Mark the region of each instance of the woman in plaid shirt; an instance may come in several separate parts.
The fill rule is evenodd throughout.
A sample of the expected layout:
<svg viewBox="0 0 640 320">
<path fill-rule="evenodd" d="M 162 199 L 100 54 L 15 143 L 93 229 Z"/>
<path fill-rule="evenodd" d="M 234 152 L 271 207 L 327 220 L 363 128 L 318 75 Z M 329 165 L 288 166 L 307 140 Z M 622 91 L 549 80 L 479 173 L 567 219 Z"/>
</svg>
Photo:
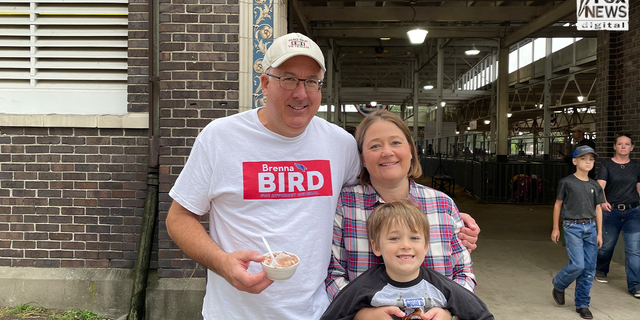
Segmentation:
<svg viewBox="0 0 640 320">
<path fill-rule="evenodd" d="M 344 188 L 339 198 L 334 221 L 333 234 L 332 259 L 329 268 L 329 274 L 326 280 L 327 291 L 331 299 L 352 280 L 366 270 L 383 262 L 371 252 L 366 231 L 366 220 L 376 206 L 382 203 L 407 199 L 412 202 L 427 215 L 431 228 L 429 249 L 423 265 L 433 269 L 446 276 L 470 291 L 475 291 L 476 285 L 470 254 L 458 237 L 460 230 L 464 225 L 459 212 L 453 200 L 444 193 L 416 183 L 413 179 L 422 174 L 415 145 L 408 127 L 397 115 L 385 110 L 379 110 L 366 117 L 356 130 L 356 138 L 363 165 L 359 178 L 362 184 Z"/>
</svg>

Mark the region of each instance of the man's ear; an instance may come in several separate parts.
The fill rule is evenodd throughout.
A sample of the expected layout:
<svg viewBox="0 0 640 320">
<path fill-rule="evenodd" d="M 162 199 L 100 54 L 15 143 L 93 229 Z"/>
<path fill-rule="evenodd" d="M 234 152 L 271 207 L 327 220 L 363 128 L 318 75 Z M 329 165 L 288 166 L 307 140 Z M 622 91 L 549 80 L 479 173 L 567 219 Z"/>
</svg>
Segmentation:
<svg viewBox="0 0 640 320">
<path fill-rule="evenodd" d="M 375 241 L 370 241 L 372 250 L 374 254 L 378 257 L 380 257 L 382 254 L 380 248 L 373 242 Z"/>
<path fill-rule="evenodd" d="M 268 94 L 268 84 L 270 80 L 270 77 L 265 73 L 263 73 L 260 78 L 261 82 L 261 88 L 264 96 L 266 97 Z"/>
</svg>

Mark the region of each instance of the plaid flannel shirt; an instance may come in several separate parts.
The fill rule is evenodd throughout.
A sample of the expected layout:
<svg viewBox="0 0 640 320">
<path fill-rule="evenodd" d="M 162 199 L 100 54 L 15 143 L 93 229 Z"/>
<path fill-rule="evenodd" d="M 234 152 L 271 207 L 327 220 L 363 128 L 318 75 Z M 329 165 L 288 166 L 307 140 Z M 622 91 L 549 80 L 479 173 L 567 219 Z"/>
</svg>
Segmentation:
<svg viewBox="0 0 640 320">
<path fill-rule="evenodd" d="M 383 262 L 381 258 L 375 256 L 370 247 L 366 230 L 366 220 L 376 206 L 385 202 L 370 184 L 343 188 L 339 198 L 334 220 L 333 233 L 332 258 L 329 267 L 328 276 L 325 281 L 328 294 L 331 300 L 336 296 L 341 289 L 363 272 L 374 266 Z M 460 214 L 453 200 L 442 192 L 418 184 L 410 179 L 410 193 L 408 199 L 419 207 L 428 216 L 430 225 L 430 242 L 424 265 L 452 279 L 465 288 L 473 292 L 476 288 L 475 276 L 473 272 L 470 254 L 458 238 L 458 234 L 463 225 Z"/>
</svg>

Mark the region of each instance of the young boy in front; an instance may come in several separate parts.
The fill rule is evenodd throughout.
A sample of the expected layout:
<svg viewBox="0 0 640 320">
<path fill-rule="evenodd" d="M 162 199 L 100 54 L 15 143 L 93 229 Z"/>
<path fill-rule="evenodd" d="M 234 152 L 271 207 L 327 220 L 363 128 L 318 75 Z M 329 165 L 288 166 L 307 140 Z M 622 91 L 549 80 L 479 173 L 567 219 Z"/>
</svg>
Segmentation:
<svg viewBox="0 0 640 320">
<path fill-rule="evenodd" d="M 569 262 L 552 280 L 553 288 L 552 295 L 555 302 L 559 305 L 564 305 L 565 301 L 564 294 L 565 289 L 576 280 L 575 299 L 576 312 L 584 319 L 594 319 L 589 309 L 590 299 L 590 291 L 594 279 L 598 248 L 602 246 L 602 215 L 601 204 L 605 201 L 601 186 L 594 180 L 589 178 L 588 173 L 594 166 L 596 154 L 592 147 L 584 145 L 576 148 L 573 155 L 573 163 L 576 167 L 575 173 L 560 180 L 558 188 L 557 199 L 554 206 L 552 239 L 556 244 L 560 236 L 559 225 L 559 220 L 562 215 Z"/>
<path fill-rule="evenodd" d="M 399 308 L 394 314 L 404 314 L 403 318 L 391 316 L 395 319 L 423 319 L 419 316 L 432 308 L 446 308 L 457 319 L 475 320 L 480 319 L 494 319 L 487 307 L 476 295 L 438 272 L 421 266 L 429 246 L 429 224 L 427 216 L 419 209 L 408 201 L 401 201 L 382 204 L 373 211 L 366 224 L 369 240 L 375 256 L 382 256 L 384 263 L 376 266 L 363 273 L 341 290 L 321 318 L 321 320 L 352 319 L 364 307 L 395 306 Z"/>
</svg>

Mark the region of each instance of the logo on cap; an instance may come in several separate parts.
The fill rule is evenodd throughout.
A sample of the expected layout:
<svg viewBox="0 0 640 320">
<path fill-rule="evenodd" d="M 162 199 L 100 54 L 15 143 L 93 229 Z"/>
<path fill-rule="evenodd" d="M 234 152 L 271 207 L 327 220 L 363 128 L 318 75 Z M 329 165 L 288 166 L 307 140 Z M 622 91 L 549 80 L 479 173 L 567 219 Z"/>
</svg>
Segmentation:
<svg viewBox="0 0 640 320">
<path fill-rule="evenodd" d="M 594 155 L 594 156 L 598 156 L 594 149 L 589 146 L 585 145 L 583 145 L 576 147 L 576 149 L 574 150 L 573 157 L 575 158 L 582 155 L 590 153 Z"/>
<path fill-rule="evenodd" d="M 295 48 L 310 49 L 306 40 L 295 38 L 297 39 L 291 39 L 289 42 L 289 47 L 291 48 Z"/>
</svg>

